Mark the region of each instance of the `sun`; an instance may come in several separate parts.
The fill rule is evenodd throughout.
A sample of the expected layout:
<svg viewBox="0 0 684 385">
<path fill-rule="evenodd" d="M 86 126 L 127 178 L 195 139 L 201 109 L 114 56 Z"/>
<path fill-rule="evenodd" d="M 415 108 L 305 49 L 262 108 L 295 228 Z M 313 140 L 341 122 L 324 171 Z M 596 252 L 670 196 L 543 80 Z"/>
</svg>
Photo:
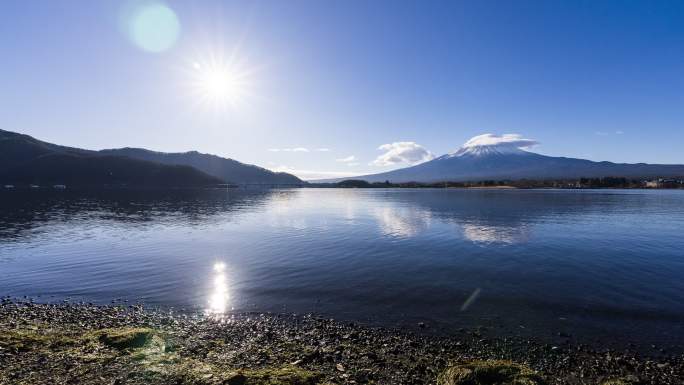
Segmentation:
<svg viewBox="0 0 684 385">
<path fill-rule="evenodd" d="M 240 61 L 234 60 L 224 60 L 215 56 L 207 60 L 192 61 L 191 78 L 191 88 L 196 101 L 203 106 L 218 110 L 224 110 L 228 108 L 236 108 L 248 102 L 252 95 L 253 80 L 251 76 L 253 72 Z"/>
<path fill-rule="evenodd" d="M 203 68 L 202 64 L 196 63 L 194 66 L 197 72 L 197 85 L 204 98 L 213 103 L 235 105 L 241 100 L 245 93 L 247 86 L 245 76 L 232 68 L 226 67 Z"/>
</svg>

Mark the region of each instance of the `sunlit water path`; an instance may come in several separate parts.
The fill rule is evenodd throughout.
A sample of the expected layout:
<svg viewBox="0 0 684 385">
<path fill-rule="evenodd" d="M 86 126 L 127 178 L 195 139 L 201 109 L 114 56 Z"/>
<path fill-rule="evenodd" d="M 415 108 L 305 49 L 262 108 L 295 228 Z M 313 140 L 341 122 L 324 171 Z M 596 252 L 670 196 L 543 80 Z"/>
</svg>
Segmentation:
<svg viewBox="0 0 684 385">
<path fill-rule="evenodd" d="M 581 339 L 684 345 L 684 191 L 416 190 L 401 189 L 381 190 L 297 189 L 293 190 L 215 190 L 166 192 L 136 191 L 63 192 L 37 191 L 8 191 L 0 193 L 0 295 L 29 296 L 41 301 L 81 300 L 107 304 L 116 299 L 219 315 L 231 311 L 313 312 L 342 319 L 368 322 L 376 325 L 413 327 L 423 321 L 430 330 L 451 333 L 461 329 L 487 325 L 502 333 L 529 334 L 544 338 L 567 334 Z"/>
</svg>

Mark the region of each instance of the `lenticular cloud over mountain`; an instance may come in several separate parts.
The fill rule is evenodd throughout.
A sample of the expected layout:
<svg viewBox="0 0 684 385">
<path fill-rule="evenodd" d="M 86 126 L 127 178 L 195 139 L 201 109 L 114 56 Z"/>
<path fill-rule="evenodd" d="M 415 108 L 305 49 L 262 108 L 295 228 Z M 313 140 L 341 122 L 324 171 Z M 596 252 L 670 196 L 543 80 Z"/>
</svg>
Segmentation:
<svg viewBox="0 0 684 385">
<path fill-rule="evenodd" d="M 502 135 L 490 134 L 484 134 L 473 137 L 469 140 L 459 149 L 446 155 L 448 157 L 467 156 L 465 155 L 475 156 L 513 154 L 526 154 L 526 149 L 538 144 L 537 140 L 527 139 L 518 134 L 506 134 Z"/>
<path fill-rule="evenodd" d="M 520 134 L 502 134 L 504 135 L 489 134 L 489 133 L 476 136 L 467 141 L 463 146 L 465 148 L 487 146 L 497 146 L 515 148 L 528 148 L 539 144 L 539 142 L 535 140 L 523 138 Z"/>
</svg>

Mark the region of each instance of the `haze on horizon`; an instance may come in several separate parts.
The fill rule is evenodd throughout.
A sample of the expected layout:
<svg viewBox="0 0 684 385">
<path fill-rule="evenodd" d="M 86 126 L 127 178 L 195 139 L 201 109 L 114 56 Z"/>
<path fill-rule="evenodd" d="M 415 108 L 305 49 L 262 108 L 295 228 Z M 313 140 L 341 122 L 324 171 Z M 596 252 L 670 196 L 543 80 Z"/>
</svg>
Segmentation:
<svg viewBox="0 0 684 385">
<path fill-rule="evenodd" d="M 534 144 L 535 153 L 619 162 L 684 163 L 679 143 L 684 143 L 684 2 L 495 1 L 443 2 L 386 1 L 284 2 L 131 0 L 118 2 L 42 2 L 7 2 L 0 16 L 0 128 L 23 133 L 51 142 L 85 148 L 142 147 L 159 151 L 198 151 L 228 157 L 311 179 L 379 173 L 452 152 L 476 136 L 484 134 L 516 134 Z"/>
</svg>

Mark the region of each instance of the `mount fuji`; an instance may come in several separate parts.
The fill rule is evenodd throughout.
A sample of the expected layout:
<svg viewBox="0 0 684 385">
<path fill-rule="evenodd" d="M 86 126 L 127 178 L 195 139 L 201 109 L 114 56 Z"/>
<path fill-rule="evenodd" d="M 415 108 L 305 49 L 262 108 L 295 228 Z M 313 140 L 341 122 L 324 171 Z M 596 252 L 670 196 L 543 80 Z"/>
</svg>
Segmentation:
<svg viewBox="0 0 684 385">
<path fill-rule="evenodd" d="M 610 177 L 643 178 L 684 176 L 684 165 L 637 164 L 614 163 L 605 161 L 601 162 L 573 158 L 546 156 L 527 150 L 538 143 L 534 140 L 526 139 L 514 134 L 499 135 L 485 134 L 472 138 L 456 151 L 417 165 L 392 171 L 346 179 L 358 179 L 370 182 L 380 182 L 389 181 L 393 183 L 413 182 L 466 181 L 539 179 L 564 179 Z"/>
</svg>

